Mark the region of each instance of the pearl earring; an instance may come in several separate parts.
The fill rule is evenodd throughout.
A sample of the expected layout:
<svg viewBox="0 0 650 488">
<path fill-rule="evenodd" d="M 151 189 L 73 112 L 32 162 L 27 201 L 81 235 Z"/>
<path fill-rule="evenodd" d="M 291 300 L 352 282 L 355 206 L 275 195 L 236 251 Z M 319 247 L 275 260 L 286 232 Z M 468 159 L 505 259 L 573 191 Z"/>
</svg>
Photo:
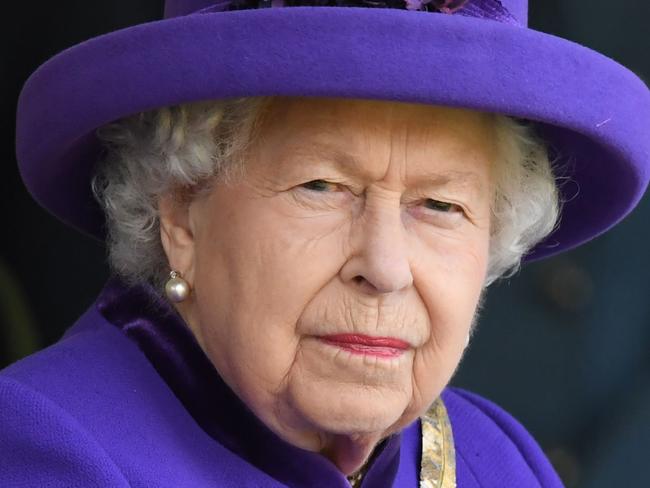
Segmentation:
<svg viewBox="0 0 650 488">
<path fill-rule="evenodd" d="M 165 292 L 168 298 L 173 302 L 177 303 L 185 300 L 190 295 L 190 288 L 188 283 L 181 276 L 180 272 L 172 270 L 170 273 L 170 277 L 165 286 Z"/>
</svg>

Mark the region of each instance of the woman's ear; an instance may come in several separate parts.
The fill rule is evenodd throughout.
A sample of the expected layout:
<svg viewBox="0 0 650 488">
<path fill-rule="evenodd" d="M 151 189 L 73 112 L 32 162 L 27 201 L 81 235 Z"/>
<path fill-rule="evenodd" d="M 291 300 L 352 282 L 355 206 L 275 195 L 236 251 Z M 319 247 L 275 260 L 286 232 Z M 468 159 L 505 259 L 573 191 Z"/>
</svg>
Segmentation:
<svg viewBox="0 0 650 488">
<path fill-rule="evenodd" d="M 167 256 L 170 270 L 179 271 L 185 280 L 191 284 L 193 280 L 193 273 L 195 249 L 194 237 L 190 223 L 190 210 L 191 204 L 172 193 L 161 195 L 158 200 L 158 210 L 160 225 L 160 233 L 161 243 Z"/>
</svg>

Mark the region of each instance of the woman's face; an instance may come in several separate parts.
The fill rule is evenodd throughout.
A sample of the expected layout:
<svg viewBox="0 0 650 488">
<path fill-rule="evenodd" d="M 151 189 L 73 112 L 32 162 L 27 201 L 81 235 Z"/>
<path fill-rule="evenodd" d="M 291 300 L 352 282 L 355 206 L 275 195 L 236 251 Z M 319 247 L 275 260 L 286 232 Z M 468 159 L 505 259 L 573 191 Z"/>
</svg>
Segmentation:
<svg viewBox="0 0 650 488">
<path fill-rule="evenodd" d="M 285 440 L 306 449 L 328 453 L 344 472 L 353 470 L 344 461 L 355 457 L 339 451 L 371 448 L 378 441 L 415 420 L 443 390 L 461 359 L 486 274 L 490 228 L 491 166 L 497 155 L 490 115 L 467 111 L 414 104 L 349 99 L 277 98 L 271 106 L 248 157 L 246 177 L 230 186 L 218 184 L 208 196 L 183 209 L 161 202 L 162 238 L 172 269 L 180 270 L 192 288 L 191 298 L 177 306 L 220 375 L 257 416 Z M 373 347 L 345 343 L 369 338 L 396 338 Z"/>
</svg>

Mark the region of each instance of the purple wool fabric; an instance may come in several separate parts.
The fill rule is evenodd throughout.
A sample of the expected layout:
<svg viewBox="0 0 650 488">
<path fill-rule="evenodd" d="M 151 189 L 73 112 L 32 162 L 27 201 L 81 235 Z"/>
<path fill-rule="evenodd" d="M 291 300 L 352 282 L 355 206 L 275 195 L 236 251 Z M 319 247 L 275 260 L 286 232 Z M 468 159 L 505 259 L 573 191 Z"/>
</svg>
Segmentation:
<svg viewBox="0 0 650 488">
<path fill-rule="evenodd" d="M 18 102 L 16 146 L 21 176 L 35 199 L 55 216 L 87 234 L 105 239 L 104 217 L 91 193 L 90 178 L 101 151 L 94 132 L 101 125 L 140 111 L 197 100 L 270 95 L 363 98 L 442 105 L 502 113 L 535 122 L 558 165 L 556 172 L 564 204 L 560 226 L 524 259 L 531 260 L 555 254 L 581 244 L 612 227 L 633 209 L 646 189 L 650 175 L 650 90 L 636 75 L 613 60 L 573 42 L 527 28 L 527 0 L 469 0 L 452 13 L 394 8 L 319 6 L 282 6 L 282 2 L 262 2 L 266 7 L 223 11 L 229 2 L 209 0 L 167 0 L 163 20 L 138 25 L 94 38 L 63 51 L 39 67 L 24 85 Z M 435 1 L 441 9 L 448 5 L 459 3 Z"/>
<path fill-rule="evenodd" d="M 128 288 L 118 279 L 110 279 L 97 299 L 57 343 L 0 371 L 0 487 L 167 487 L 171 488 L 244 487 L 348 488 L 345 477 L 325 457 L 287 444 L 261 423 L 223 382 L 183 322 L 170 305 L 155 298 L 149 287 Z M 442 395 L 450 415 L 456 446 L 458 488 L 561 487 L 561 482 L 534 440 L 514 418 L 489 401 L 459 389 L 447 388 Z M 421 450 L 421 423 L 417 421 L 384 441 L 377 450 L 363 484 L 363 488 L 418 487 Z"/>
</svg>

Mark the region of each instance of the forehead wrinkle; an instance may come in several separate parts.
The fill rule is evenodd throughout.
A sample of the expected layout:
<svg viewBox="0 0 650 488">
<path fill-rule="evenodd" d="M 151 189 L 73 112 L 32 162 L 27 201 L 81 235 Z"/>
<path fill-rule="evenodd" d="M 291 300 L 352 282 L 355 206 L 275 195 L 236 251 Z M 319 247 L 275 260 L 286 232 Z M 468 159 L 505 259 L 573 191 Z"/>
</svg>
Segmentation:
<svg viewBox="0 0 650 488">
<path fill-rule="evenodd" d="M 371 175 L 370 169 L 364 166 L 356 156 L 341 148 L 338 144 L 315 140 L 306 143 L 302 143 L 291 148 L 290 149 L 292 155 L 305 156 L 327 163 L 334 163 L 335 167 L 344 173 L 354 176 L 359 176 L 365 179 L 369 179 Z"/>
</svg>

